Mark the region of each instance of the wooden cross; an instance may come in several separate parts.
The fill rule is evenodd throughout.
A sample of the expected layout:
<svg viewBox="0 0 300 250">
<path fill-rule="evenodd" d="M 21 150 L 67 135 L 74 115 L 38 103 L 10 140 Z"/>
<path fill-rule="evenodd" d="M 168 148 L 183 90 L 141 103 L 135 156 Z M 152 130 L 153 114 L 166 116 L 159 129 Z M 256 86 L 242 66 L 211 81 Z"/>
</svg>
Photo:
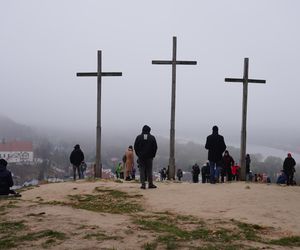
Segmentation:
<svg viewBox="0 0 300 250">
<path fill-rule="evenodd" d="M 122 76 L 122 72 L 102 72 L 102 50 L 98 51 L 97 57 L 98 61 L 97 72 L 89 72 L 77 73 L 78 78 L 79 77 L 92 77 L 96 76 L 97 78 L 97 117 L 96 138 L 96 157 L 95 172 L 94 174 L 95 178 L 102 178 L 102 172 L 101 151 L 101 96 L 102 80 L 102 76 Z"/>
<path fill-rule="evenodd" d="M 243 78 L 225 78 L 225 82 L 242 82 L 243 84 L 243 96 L 242 117 L 242 122 L 241 135 L 240 156 L 241 177 L 241 180 L 246 180 L 246 158 L 245 160 L 246 152 L 246 141 L 247 137 L 246 136 L 247 108 L 248 88 L 248 83 L 266 83 L 266 80 L 253 79 L 249 79 L 248 76 L 249 60 L 248 58 L 244 58 L 244 74 Z"/>
<path fill-rule="evenodd" d="M 169 164 L 168 179 L 175 179 L 175 109 L 176 87 L 176 65 L 196 65 L 198 61 L 178 61 L 176 60 L 177 48 L 177 37 L 173 37 L 173 49 L 172 60 L 154 60 L 153 59 L 152 64 L 172 65 L 172 83 L 171 104 L 171 110 L 170 131 L 170 147 Z"/>
</svg>

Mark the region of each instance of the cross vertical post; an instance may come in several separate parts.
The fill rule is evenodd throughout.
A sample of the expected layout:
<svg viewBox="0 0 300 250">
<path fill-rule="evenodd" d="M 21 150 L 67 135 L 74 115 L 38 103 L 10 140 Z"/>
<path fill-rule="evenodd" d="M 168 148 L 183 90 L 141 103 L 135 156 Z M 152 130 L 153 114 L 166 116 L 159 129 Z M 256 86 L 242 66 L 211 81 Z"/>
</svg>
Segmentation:
<svg viewBox="0 0 300 250">
<path fill-rule="evenodd" d="M 102 83 L 102 78 L 101 74 L 102 70 L 102 51 L 98 51 L 97 56 L 98 61 L 97 70 L 97 116 L 96 135 L 96 158 L 95 177 L 102 178 L 102 168 L 101 149 L 101 103 Z"/>
<path fill-rule="evenodd" d="M 176 67 L 177 47 L 177 38 L 173 36 L 173 43 L 172 64 L 172 83 L 171 104 L 171 110 L 170 131 L 170 145 L 169 166 L 169 172 L 168 170 L 169 175 L 168 178 L 171 179 L 175 179 L 175 116 L 176 96 Z"/>
<path fill-rule="evenodd" d="M 244 69 L 243 78 L 225 78 L 225 82 L 242 82 L 243 84 L 243 89 L 242 110 L 242 120 L 241 131 L 240 152 L 240 158 L 241 176 L 241 180 L 245 181 L 246 179 L 246 152 L 247 130 L 247 110 L 248 88 L 248 83 L 266 83 L 266 80 L 253 79 L 249 79 L 248 77 L 249 65 L 249 60 L 248 58 L 244 58 Z"/>
<path fill-rule="evenodd" d="M 172 83 L 171 104 L 171 109 L 170 130 L 170 147 L 169 158 L 168 179 L 170 180 L 175 179 L 175 115 L 176 93 L 176 66 L 177 64 L 184 65 L 196 65 L 198 61 L 177 61 L 177 37 L 173 36 L 173 48 L 172 59 L 171 61 L 167 60 L 154 60 L 153 59 L 152 64 L 168 65 L 172 65 Z"/>
<path fill-rule="evenodd" d="M 97 114 L 96 135 L 96 159 L 94 177 L 97 178 L 102 178 L 102 169 L 101 148 L 101 105 L 102 83 L 102 76 L 122 76 L 122 72 L 102 72 L 102 52 L 100 49 L 97 53 L 97 72 L 83 72 L 77 73 L 78 78 L 79 77 L 92 77 L 96 76 L 97 78 Z"/>
</svg>

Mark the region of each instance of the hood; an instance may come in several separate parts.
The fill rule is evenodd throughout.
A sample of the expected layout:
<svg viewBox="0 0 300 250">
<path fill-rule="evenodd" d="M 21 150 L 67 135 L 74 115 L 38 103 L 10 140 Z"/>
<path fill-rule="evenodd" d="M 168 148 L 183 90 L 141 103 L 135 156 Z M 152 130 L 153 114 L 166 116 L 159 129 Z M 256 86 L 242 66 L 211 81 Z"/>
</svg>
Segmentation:
<svg viewBox="0 0 300 250">
<path fill-rule="evenodd" d="M 149 134 L 151 130 L 151 129 L 148 125 L 144 125 L 142 131 L 143 134 Z"/>
</svg>

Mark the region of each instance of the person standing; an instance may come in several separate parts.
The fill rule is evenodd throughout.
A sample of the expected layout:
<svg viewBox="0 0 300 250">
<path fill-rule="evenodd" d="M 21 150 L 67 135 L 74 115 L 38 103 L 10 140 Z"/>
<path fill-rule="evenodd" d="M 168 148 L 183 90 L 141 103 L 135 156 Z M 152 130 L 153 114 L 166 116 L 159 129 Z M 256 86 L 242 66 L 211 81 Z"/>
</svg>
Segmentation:
<svg viewBox="0 0 300 250">
<path fill-rule="evenodd" d="M 136 137 L 134 145 L 134 149 L 139 161 L 140 178 L 141 184 L 141 188 L 144 189 L 146 188 L 145 181 L 146 181 L 146 177 L 147 175 L 148 183 L 148 188 L 156 188 L 156 187 L 153 183 L 153 175 L 152 171 L 153 165 L 153 159 L 156 155 L 157 149 L 157 144 L 156 140 L 154 136 L 150 134 L 151 129 L 148 125 L 144 125 L 142 129 L 142 133 Z"/>
<path fill-rule="evenodd" d="M 208 159 L 210 163 L 210 181 L 211 185 L 216 183 L 216 178 L 218 178 L 218 169 L 220 169 L 222 161 L 222 155 L 226 148 L 226 145 L 224 141 L 224 137 L 218 133 L 218 128 L 217 126 L 213 126 L 212 130 L 212 134 L 207 137 L 205 147 L 208 151 Z"/>
<path fill-rule="evenodd" d="M 222 158 L 223 164 L 224 172 L 221 178 L 221 181 L 224 182 L 224 175 L 226 175 L 226 181 L 232 181 L 232 166 L 234 166 L 234 161 L 231 155 L 230 155 L 228 150 L 225 150 L 224 154 L 223 159 Z"/>
<path fill-rule="evenodd" d="M 198 164 L 196 162 L 192 167 L 192 171 L 193 183 L 198 183 L 199 181 L 200 168 Z"/>
<path fill-rule="evenodd" d="M 74 146 L 74 150 L 71 152 L 70 157 L 70 161 L 73 166 L 73 177 L 75 182 L 76 180 L 76 171 L 77 169 L 78 177 L 80 180 L 82 177 L 81 173 L 80 168 L 81 163 L 84 161 L 84 155 L 81 149 L 79 144 L 77 144 Z"/>
<path fill-rule="evenodd" d="M 134 160 L 133 147 L 130 145 L 127 150 L 125 154 L 126 155 L 125 168 L 125 178 L 126 176 L 125 180 L 127 181 L 130 181 L 131 179 L 131 177 L 134 165 Z"/>
<path fill-rule="evenodd" d="M 209 161 L 207 161 L 206 164 L 203 165 L 201 169 L 202 181 L 202 183 L 208 183 L 210 178 L 209 179 L 210 173 L 209 175 L 210 171 L 210 168 Z"/>
<path fill-rule="evenodd" d="M 283 165 L 283 169 L 286 175 L 287 179 L 287 185 L 293 185 L 294 183 L 294 179 L 293 181 L 294 175 L 296 162 L 295 161 L 291 154 L 292 153 L 288 153 L 287 156 L 284 161 Z"/>
<path fill-rule="evenodd" d="M 246 154 L 245 161 L 246 159 L 246 180 L 249 181 L 250 179 L 250 167 L 251 159 L 249 154 Z"/>
</svg>

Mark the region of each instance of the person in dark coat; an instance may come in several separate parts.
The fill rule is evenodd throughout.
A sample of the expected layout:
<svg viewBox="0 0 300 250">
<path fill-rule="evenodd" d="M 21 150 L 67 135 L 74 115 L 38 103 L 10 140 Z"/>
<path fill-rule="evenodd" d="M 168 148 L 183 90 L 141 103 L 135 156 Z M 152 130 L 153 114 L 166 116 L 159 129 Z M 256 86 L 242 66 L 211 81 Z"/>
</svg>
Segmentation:
<svg viewBox="0 0 300 250">
<path fill-rule="evenodd" d="M 146 181 L 146 177 L 147 175 L 148 183 L 148 188 L 156 188 L 156 187 L 153 183 L 153 175 L 152 171 L 153 165 L 153 159 L 156 155 L 157 149 L 157 144 L 156 140 L 154 136 L 150 134 L 151 129 L 148 125 L 144 125 L 142 129 L 142 133 L 136 137 L 134 145 L 134 149 L 137 156 L 139 160 L 139 166 L 140 174 L 141 188 L 144 189 L 146 188 L 145 181 Z"/>
<path fill-rule="evenodd" d="M 199 181 L 200 168 L 198 164 L 196 162 L 192 167 L 192 171 L 193 183 L 198 183 Z"/>
<path fill-rule="evenodd" d="M 10 188 L 14 185 L 11 172 L 8 170 L 7 169 L 7 161 L 3 159 L 0 159 L 0 195 L 7 195 L 12 194 L 17 195 L 17 194 L 14 190 L 10 190 Z"/>
<path fill-rule="evenodd" d="M 210 168 L 209 161 L 207 161 L 206 164 L 203 165 L 201 169 L 202 183 L 208 183 L 210 178 Z"/>
<path fill-rule="evenodd" d="M 250 175 L 249 177 L 250 173 L 250 167 L 251 159 L 249 154 L 246 154 L 245 160 L 246 162 L 246 180 L 249 181 L 250 179 Z"/>
<path fill-rule="evenodd" d="M 176 174 L 179 181 L 181 181 L 181 179 L 183 176 L 183 171 L 180 169 L 178 169 L 177 172 L 177 174 Z"/>
<path fill-rule="evenodd" d="M 79 146 L 78 144 L 74 146 L 74 150 L 71 152 L 70 157 L 70 161 L 73 166 L 73 174 L 74 182 L 76 179 L 76 169 L 77 171 L 79 180 L 80 179 L 82 178 L 80 167 L 81 164 L 84 160 L 84 155 L 81 149 L 80 148 L 80 144 Z"/>
<path fill-rule="evenodd" d="M 234 166 L 234 161 L 231 155 L 230 155 L 228 150 L 225 150 L 223 158 L 222 157 L 224 171 L 223 175 L 221 177 L 221 181 L 224 182 L 224 175 L 226 175 L 226 181 L 232 181 L 232 171 L 231 167 Z"/>
<path fill-rule="evenodd" d="M 205 147 L 208 151 L 208 159 L 210 163 L 210 183 L 215 185 L 216 181 L 216 176 L 218 179 L 218 173 L 222 163 L 222 155 L 226 148 L 226 144 L 225 144 L 223 136 L 218 134 L 218 128 L 217 126 L 213 126 L 212 130 L 212 134 L 208 136 L 206 142 Z"/>
<path fill-rule="evenodd" d="M 295 161 L 291 154 L 292 153 L 288 153 L 288 154 L 284 161 L 283 165 L 283 169 L 286 175 L 287 179 L 287 185 L 293 185 L 294 183 L 294 179 L 293 181 L 294 175 L 296 162 Z"/>
</svg>

